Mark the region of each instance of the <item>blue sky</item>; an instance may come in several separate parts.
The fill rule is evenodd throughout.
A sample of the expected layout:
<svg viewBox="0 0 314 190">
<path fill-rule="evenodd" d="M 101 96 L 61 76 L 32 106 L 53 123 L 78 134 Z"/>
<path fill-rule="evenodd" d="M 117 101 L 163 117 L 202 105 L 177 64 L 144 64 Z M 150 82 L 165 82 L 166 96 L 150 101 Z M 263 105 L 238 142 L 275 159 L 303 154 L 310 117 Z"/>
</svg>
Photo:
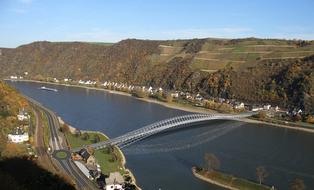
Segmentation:
<svg viewBox="0 0 314 190">
<path fill-rule="evenodd" d="M 172 39 L 213 37 L 230 38 L 257 37 L 268 38 L 305 39 L 310 40 L 314 39 L 314 0 L 308 0 L 193 0 L 70 0 L 0 0 L 0 47 L 15 47 L 27 43 L 44 40 L 53 41 L 82 41 L 115 42 L 128 38 L 153 39 Z"/>
</svg>

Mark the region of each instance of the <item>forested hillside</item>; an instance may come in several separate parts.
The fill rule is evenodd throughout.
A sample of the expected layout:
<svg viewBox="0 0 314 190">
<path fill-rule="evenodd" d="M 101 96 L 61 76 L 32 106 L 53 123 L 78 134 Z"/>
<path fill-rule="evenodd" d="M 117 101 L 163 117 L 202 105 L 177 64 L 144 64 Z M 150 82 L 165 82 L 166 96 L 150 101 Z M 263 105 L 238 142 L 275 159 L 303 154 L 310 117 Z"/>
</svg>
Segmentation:
<svg viewBox="0 0 314 190">
<path fill-rule="evenodd" d="M 7 139 L 7 135 L 13 128 L 18 126 L 18 121 L 16 116 L 18 113 L 19 109 L 28 107 L 28 104 L 24 98 L 19 95 L 17 91 L 7 85 L 1 81 L 0 82 L 0 125 L 1 129 L 0 134 L 0 158 L 2 154 L 8 148 L 6 143 Z"/>
<path fill-rule="evenodd" d="M 248 38 L 231 40 L 221 39 L 204 39 L 161 41 L 137 40 L 129 39 L 113 44 L 70 42 L 36 42 L 13 49 L 2 48 L 0 56 L 0 76 L 5 77 L 12 75 L 19 75 L 24 76 L 24 72 L 30 73 L 27 77 L 40 80 L 56 77 L 60 79 L 65 78 L 102 81 L 108 80 L 118 82 L 125 82 L 130 84 L 149 85 L 174 90 L 181 90 L 195 92 L 199 91 L 208 96 L 230 98 L 235 98 L 242 101 L 253 102 L 270 103 L 287 107 L 295 107 L 304 109 L 308 112 L 314 112 L 313 62 L 314 46 L 314 41 L 281 40 Z"/>
<path fill-rule="evenodd" d="M 17 119 L 17 115 L 20 108 L 30 109 L 27 101 L 14 89 L 5 84 L 4 82 L 0 81 L 0 155 L 0 184 L 1 189 L 22 190 L 47 189 L 74 189 L 74 187 L 58 176 L 38 166 L 36 162 L 29 159 L 27 150 L 25 144 L 16 144 L 7 142 L 7 135 L 11 132 L 13 128 L 22 125 Z"/>
</svg>

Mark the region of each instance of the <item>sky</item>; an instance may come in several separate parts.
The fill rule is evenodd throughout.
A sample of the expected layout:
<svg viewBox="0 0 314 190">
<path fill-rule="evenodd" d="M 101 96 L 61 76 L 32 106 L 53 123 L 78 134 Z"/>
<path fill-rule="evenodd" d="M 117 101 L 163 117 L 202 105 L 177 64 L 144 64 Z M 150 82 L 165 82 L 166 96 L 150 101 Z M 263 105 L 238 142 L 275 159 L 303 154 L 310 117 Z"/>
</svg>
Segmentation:
<svg viewBox="0 0 314 190">
<path fill-rule="evenodd" d="M 314 0 L 0 0 L 0 47 L 15 47 L 35 41 L 78 41 L 101 42 L 117 42 L 124 39 L 132 38 L 158 40 L 200 38 L 240 38 L 249 37 L 270 38 L 314 40 Z"/>
</svg>

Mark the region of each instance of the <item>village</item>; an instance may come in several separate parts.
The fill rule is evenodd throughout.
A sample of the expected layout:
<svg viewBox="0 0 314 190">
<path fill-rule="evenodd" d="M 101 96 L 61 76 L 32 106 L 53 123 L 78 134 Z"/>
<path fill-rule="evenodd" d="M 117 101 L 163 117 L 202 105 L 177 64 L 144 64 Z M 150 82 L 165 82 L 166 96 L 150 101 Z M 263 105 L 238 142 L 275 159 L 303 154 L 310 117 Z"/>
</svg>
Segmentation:
<svg viewBox="0 0 314 190">
<path fill-rule="evenodd" d="M 303 111 L 300 107 L 288 108 L 284 108 L 277 105 L 265 104 L 261 104 L 248 102 L 244 102 L 234 99 L 229 99 L 218 97 L 212 97 L 208 95 L 203 95 L 199 92 L 200 93 L 194 93 L 183 91 L 171 91 L 164 89 L 161 87 L 144 86 L 136 85 L 113 81 L 107 81 L 101 82 L 93 80 L 84 80 L 82 79 L 76 80 L 69 78 L 58 79 L 56 78 L 49 78 L 45 81 L 59 84 L 72 85 L 78 85 L 82 86 L 91 87 L 101 88 L 109 90 L 118 91 L 131 94 L 139 98 L 149 98 L 156 99 L 159 101 L 171 103 L 171 102 L 203 108 L 213 110 L 224 113 L 236 113 L 248 111 L 258 112 L 262 112 L 265 117 L 271 118 L 275 118 L 276 120 L 291 121 L 300 121 L 302 118 Z M 25 76 L 28 79 L 28 72 L 26 71 L 23 76 L 14 75 L 10 76 L 10 80 L 23 80 Z"/>
</svg>

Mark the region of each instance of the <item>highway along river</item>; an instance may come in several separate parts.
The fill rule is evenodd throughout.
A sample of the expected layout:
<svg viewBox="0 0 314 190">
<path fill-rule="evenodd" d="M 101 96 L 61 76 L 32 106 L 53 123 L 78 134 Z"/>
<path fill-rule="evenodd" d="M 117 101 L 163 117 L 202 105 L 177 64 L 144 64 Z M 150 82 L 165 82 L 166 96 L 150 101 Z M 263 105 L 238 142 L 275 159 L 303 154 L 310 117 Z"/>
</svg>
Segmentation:
<svg viewBox="0 0 314 190">
<path fill-rule="evenodd" d="M 291 181 L 296 178 L 301 178 L 309 189 L 314 189 L 314 134 L 298 131 L 232 121 L 213 121 L 205 124 L 154 136 L 124 149 L 127 161 L 127 167 L 133 171 L 139 185 L 145 190 L 193 190 L 221 189 L 196 179 L 192 174 L 191 167 L 196 165 L 203 166 L 203 158 L 205 153 L 213 153 L 220 159 L 222 171 L 246 178 L 255 180 L 256 166 L 264 166 L 269 174 L 265 181 L 266 184 L 273 185 L 279 189 L 288 189 Z M 8 82 L 24 94 L 33 98 L 54 111 L 68 123 L 73 126 L 80 129 L 101 131 L 111 137 L 115 137 L 159 120 L 185 114 L 185 112 L 138 100 L 134 98 L 105 92 L 80 88 L 62 86 L 44 85 L 48 87 L 58 88 L 58 92 L 45 91 L 37 89 L 43 84 L 24 82 Z"/>
</svg>

